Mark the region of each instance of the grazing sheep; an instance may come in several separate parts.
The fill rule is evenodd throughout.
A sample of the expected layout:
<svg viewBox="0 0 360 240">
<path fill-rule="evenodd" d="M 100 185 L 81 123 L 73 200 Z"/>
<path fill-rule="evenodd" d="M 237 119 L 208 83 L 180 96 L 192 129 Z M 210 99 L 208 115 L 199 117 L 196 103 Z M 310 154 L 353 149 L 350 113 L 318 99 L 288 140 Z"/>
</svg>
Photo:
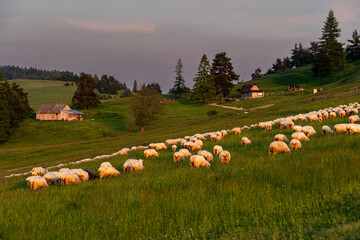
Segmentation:
<svg viewBox="0 0 360 240">
<path fill-rule="evenodd" d="M 271 143 L 269 147 L 269 155 L 276 155 L 280 153 L 283 153 L 290 152 L 290 150 L 286 143 L 285 143 L 281 141 L 275 141 Z"/>
<path fill-rule="evenodd" d="M 77 174 L 70 172 L 63 172 L 63 174 L 61 176 L 62 184 L 65 185 L 70 185 L 79 184 L 81 181 Z"/>
<path fill-rule="evenodd" d="M 190 140 L 191 142 L 195 143 L 196 140 L 199 140 L 195 137 L 191 137 Z"/>
<path fill-rule="evenodd" d="M 251 144 L 251 141 L 246 137 L 242 137 L 241 141 L 241 145 L 243 146 Z"/>
<path fill-rule="evenodd" d="M 71 172 L 75 173 L 79 178 L 81 181 L 82 182 L 88 181 L 89 179 L 89 174 L 85 171 L 81 169 L 72 169 Z"/>
<path fill-rule="evenodd" d="M 190 136 L 185 136 L 184 139 L 186 140 L 188 140 L 192 137 Z"/>
<path fill-rule="evenodd" d="M 347 125 L 349 124 L 336 124 L 334 127 L 335 134 L 336 133 L 347 133 Z"/>
<path fill-rule="evenodd" d="M 198 155 L 203 156 L 209 163 L 213 161 L 213 155 L 209 152 L 205 150 L 202 150 L 198 152 Z"/>
<path fill-rule="evenodd" d="M 159 156 L 158 152 L 154 149 L 146 149 L 144 152 L 144 156 L 146 159 L 152 157 L 159 157 Z"/>
<path fill-rule="evenodd" d="M 222 140 L 222 136 L 216 136 L 216 141 L 218 141 Z"/>
<path fill-rule="evenodd" d="M 333 134 L 333 130 L 331 130 L 331 128 L 329 126 L 325 125 L 322 127 L 322 134 L 325 135 L 329 134 Z"/>
<path fill-rule="evenodd" d="M 298 125 L 294 125 L 292 129 L 294 133 L 295 132 L 302 132 L 302 126 Z"/>
<path fill-rule="evenodd" d="M 291 136 L 292 139 L 297 139 L 301 141 L 310 141 L 310 139 L 302 132 L 294 132 Z"/>
<path fill-rule="evenodd" d="M 318 121 L 318 117 L 315 115 L 310 115 L 309 117 L 308 115 L 308 119 L 310 122 L 317 121 Z"/>
<path fill-rule="evenodd" d="M 289 146 L 292 152 L 293 151 L 300 149 L 302 147 L 301 142 L 297 139 L 292 139 L 289 144 Z"/>
<path fill-rule="evenodd" d="M 137 151 L 138 148 L 136 146 L 132 146 L 134 147 L 131 147 L 131 150 L 132 152 Z"/>
<path fill-rule="evenodd" d="M 40 176 L 44 175 L 47 171 L 43 168 L 41 167 L 34 167 L 31 171 L 32 176 Z"/>
<path fill-rule="evenodd" d="M 210 167 L 210 163 L 207 161 L 206 160 L 203 156 L 197 155 L 193 155 L 190 159 L 190 165 L 192 168 L 196 168 L 205 167 L 209 169 Z"/>
<path fill-rule="evenodd" d="M 240 129 L 246 131 L 250 129 L 249 127 L 245 125 L 246 126 L 244 126 Z"/>
<path fill-rule="evenodd" d="M 340 110 L 342 111 L 339 111 L 339 117 L 343 118 L 344 117 L 346 116 L 346 112 L 344 110 Z"/>
<path fill-rule="evenodd" d="M 272 129 L 272 124 L 270 123 L 266 123 L 265 128 L 266 131 L 271 131 Z"/>
<path fill-rule="evenodd" d="M 215 142 L 216 141 L 216 137 L 218 137 L 214 134 L 213 133 L 210 137 L 212 142 Z"/>
<path fill-rule="evenodd" d="M 120 172 L 113 167 L 101 167 L 98 169 L 98 173 L 100 177 L 100 179 L 107 177 L 120 176 L 121 174 Z"/>
<path fill-rule="evenodd" d="M 48 186 L 48 184 L 44 177 L 38 176 L 31 176 L 33 177 L 28 177 L 26 180 L 30 189 L 35 190 L 39 189 L 44 188 L 46 189 Z"/>
<path fill-rule="evenodd" d="M 289 142 L 288 138 L 283 134 L 277 134 L 276 136 L 275 134 L 274 140 L 277 141 Z"/>
<path fill-rule="evenodd" d="M 227 131 L 226 130 L 222 130 L 220 131 L 222 136 L 223 137 L 227 135 Z"/>
<path fill-rule="evenodd" d="M 258 125 L 259 128 L 261 129 L 265 129 L 267 123 L 263 122 L 260 122 Z"/>
<path fill-rule="evenodd" d="M 183 154 L 185 158 L 190 157 L 193 155 L 188 151 L 190 150 L 184 149 L 180 149 L 179 152 L 183 153 Z"/>
<path fill-rule="evenodd" d="M 352 124 L 348 124 L 346 128 L 348 134 L 356 134 L 360 133 L 360 124 L 350 123 Z"/>
<path fill-rule="evenodd" d="M 357 115 L 353 115 L 349 117 L 349 123 L 355 123 L 359 122 L 359 116 Z"/>
<path fill-rule="evenodd" d="M 57 178 L 57 177 L 53 172 L 49 172 L 47 173 L 43 176 L 48 184 L 49 185 L 54 185 L 59 182 L 59 178 Z"/>
<path fill-rule="evenodd" d="M 185 143 L 184 146 L 186 148 L 190 151 L 195 151 L 193 150 L 197 149 L 197 147 L 195 143 L 191 141 L 189 141 Z"/>
<path fill-rule="evenodd" d="M 67 172 L 71 172 L 69 168 L 62 168 L 58 171 L 62 173 Z"/>
<path fill-rule="evenodd" d="M 221 154 L 219 153 L 223 151 L 223 148 L 221 146 L 217 145 L 215 145 L 213 149 L 214 151 L 214 155 L 216 155 Z"/>
<path fill-rule="evenodd" d="M 161 150 L 165 150 L 167 149 L 167 145 L 166 147 L 165 143 L 153 143 L 148 145 L 150 146 L 148 147 L 155 149 L 157 151 Z"/>
<path fill-rule="evenodd" d="M 196 147 L 201 149 L 203 146 L 203 141 L 201 140 L 196 140 L 195 143 L 198 147 Z"/>
<path fill-rule="evenodd" d="M 328 112 L 324 112 L 322 115 L 322 118 L 325 120 L 329 118 L 329 113 Z"/>
<path fill-rule="evenodd" d="M 185 159 L 185 157 L 183 153 L 181 152 L 175 152 L 173 156 L 174 162 L 178 162 L 186 160 Z"/>
<path fill-rule="evenodd" d="M 316 135 L 316 133 L 315 129 L 311 126 L 304 126 L 302 130 L 302 133 L 303 131 L 305 135 L 310 138 L 311 136 Z"/>
<path fill-rule="evenodd" d="M 291 122 L 288 122 L 287 127 L 290 129 L 292 129 L 294 126 L 295 125 L 293 121 L 289 121 Z"/>
<path fill-rule="evenodd" d="M 235 135 L 240 135 L 241 133 L 241 129 L 242 128 L 236 127 L 232 129 L 232 134 Z"/>
<path fill-rule="evenodd" d="M 195 134 L 194 137 L 195 137 L 199 140 L 206 140 L 205 136 L 201 134 Z"/>
<path fill-rule="evenodd" d="M 127 172 L 140 171 L 144 169 L 143 162 L 143 160 L 139 159 L 141 160 L 132 159 L 128 159 L 123 165 L 124 172 Z"/>
<path fill-rule="evenodd" d="M 123 149 L 117 152 L 118 157 L 119 156 L 123 156 L 128 155 L 128 150 L 127 152 L 125 148 L 125 150 Z"/>
<path fill-rule="evenodd" d="M 176 153 L 177 145 L 172 145 L 172 150 L 174 153 L 175 151 Z"/>
<path fill-rule="evenodd" d="M 167 146 L 172 145 L 177 145 L 177 140 L 173 139 L 169 139 L 165 141 L 165 143 Z"/>
<path fill-rule="evenodd" d="M 99 176 L 92 171 L 90 170 L 83 170 L 88 173 L 89 177 L 89 180 L 99 179 Z"/>
<path fill-rule="evenodd" d="M 148 146 L 139 146 L 138 145 L 137 150 L 145 150 L 149 148 Z"/>
<path fill-rule="evenodd" d="M 112 167 L 111 163 L 107 162 L 103 162 L 100 166 L 101 167 Z"/>
<path fill-rule="evenodd" d="M 337 116 L 335 112 L 330 112 L 330 117 L 329 118 L 331 119 L 336 117 Z"/>
<path fill-rule="evenodd" d="M 229 152 L 225 150 L 223 151 L 219 154 L 219 158 L 220 162 L 224 164 L 228 164 L 231 158 L 231 156 Z"/>
</svg>

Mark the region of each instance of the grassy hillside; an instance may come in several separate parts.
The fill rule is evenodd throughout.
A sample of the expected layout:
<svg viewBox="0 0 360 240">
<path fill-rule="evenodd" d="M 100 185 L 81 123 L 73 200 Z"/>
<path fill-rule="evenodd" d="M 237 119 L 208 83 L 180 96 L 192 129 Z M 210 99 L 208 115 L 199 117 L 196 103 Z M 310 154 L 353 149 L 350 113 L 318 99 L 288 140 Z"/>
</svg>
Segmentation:
<svg viewBox="0 0 360 240">
<path fill-rule="evenodd" d="M 43 104 L 57 104 L 59 103 L 70 104 L 73 96 L 76 89 L 76 85 L 70 86 L 64 86 L 65 82 L 60 81 L 40 80 L 19 79 L 9 81 L 11 82 L 17 82 L 28 94 L 29 101 L 31 107 L 35 109 L 39 107 Z"/>
</svg>

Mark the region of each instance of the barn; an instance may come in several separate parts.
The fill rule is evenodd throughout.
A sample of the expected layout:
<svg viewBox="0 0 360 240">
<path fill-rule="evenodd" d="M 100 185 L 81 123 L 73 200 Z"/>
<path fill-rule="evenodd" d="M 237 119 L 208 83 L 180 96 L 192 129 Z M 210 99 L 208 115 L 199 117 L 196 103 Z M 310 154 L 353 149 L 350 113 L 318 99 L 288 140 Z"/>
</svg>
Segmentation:
<svg viewBox="0 0 360 240">
<path fill-rule="evenodd" d="M 247 83 L 249 84 L 244 84 L 241 89 L 237 90 L 239 91 L 241 95 L 241 99 L 248 99 L 264 97 L 264 92 L 261 90 L 259 88 L 256 83 Z"/>
<path fill-rule="evenodd" d="M 43 104 L 36 112 L 36 119 L 39 120 L 44 120 L 53 121 L 57 120 L 72 121 L 82 121 L 83 119 L 82 115 L 84 114 L 84 113 L 74 110 L 73 110 L 66 104 Z"/>
</svg>

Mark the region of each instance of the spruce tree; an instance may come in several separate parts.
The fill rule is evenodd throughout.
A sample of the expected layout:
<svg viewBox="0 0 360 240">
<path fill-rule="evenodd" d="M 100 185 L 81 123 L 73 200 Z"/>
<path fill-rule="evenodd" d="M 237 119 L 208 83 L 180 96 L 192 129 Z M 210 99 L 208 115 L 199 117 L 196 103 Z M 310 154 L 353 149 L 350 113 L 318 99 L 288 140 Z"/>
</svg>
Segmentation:
<svg viewBox="0 0 360 240">
<path fill-rule="evenodd" d="M 231 90 L 234 86 L 232 82 L 239 79 L 239 75 L 238 75 L 234 72 L 232 63 L 231 62 L 231 58 L 226 57 L 226 52 L 222 52 L 217 54 L 213 60 L 211 72 L 214 78 L 214 83 L 216 90 L 216 94 L 222 93 L 224 97 L 226 97 L 230 94 Z"/>
<path fill-rule="evenodd" d="M 320 39 L 318 52 L 315 57 L 314 62 L 313 71 L 315 76 L 319 76 L 324 77 L 334 74 L 343 68 L 345 63 L 345 55 L 343 47 L 343 44 L 337 41 L 341 34 L 341 29 L 339 28 L 339 24 L 336 18 L 335 18 L 333 10 L 330 10 L 326 20 L 322 29 L 322 36 Z"/>
<path fill-rule="evenodd" d="M 185 85 L 185 81 L 182 75 L 183 70 L 182 69 L 183 67 L 182 60 L 180 57 L 177 61 L 176 70 L 175 69 L 176 76 L 173 88 L 168 91 L 172 94 L 180 96 L 189 92 L 189 90 Z"/>
<path fill-rule="evenodd" d="M 191 99 L 194 101 L 202 101 L 204 104 L 207 100 L 211 100 L 216 98 L 216 88 L 215 90 L 213 75 L 211 75 L 211 66 L 206 55 L 207 54 L 204 54 L 201 59 L 198 69 L 198 71 L 194 80 L 195 83 L 193 88 L 192 91 Z"/>
<path fill-rule="evenodd" d="M 352 39 L 347 41 L 352 44 L 347 46 L 345 51 L 346 53 L 346 59 L 350 61 L 355 61 L 360 59 L 360 36 L 357 31 L 358 30 L 355 30 L 352 35 Z"/>
<path fill-rule="evenodd" d="M 133 86 L 132 92 L 135 92 L 133 93 L 137 92 L 137 82 L 135 79 Z"/>
<path fill-rule="evenodd" d="M 99 104 L 98 95 L 94 91 L 96 87 L 96 84 L 94 78 L 89 74 L 81 73 L 79 78 L 77 82 L 76 81 L 77 89 L 72 99 L 72 105 L 87 109 L 91 108 Z"/>
</svg>

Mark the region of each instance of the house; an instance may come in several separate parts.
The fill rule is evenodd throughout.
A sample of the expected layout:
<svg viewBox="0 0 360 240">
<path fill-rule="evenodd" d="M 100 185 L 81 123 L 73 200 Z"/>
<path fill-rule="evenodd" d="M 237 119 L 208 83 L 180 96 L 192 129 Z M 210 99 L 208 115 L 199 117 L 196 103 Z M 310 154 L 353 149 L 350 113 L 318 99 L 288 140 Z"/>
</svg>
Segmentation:
<svg viewBox="0 0 360 240">
<path fill-rule="evenodd" d="M 248 99 L 264 97 L 264 92 L 261 90 L 259 88 L 256 83 L 247 83 L 249 84 L 244 84 L 241 89 L 237 90 L 239 91 L 241 95 L 241 99 Z"/>
<path fill-rule="evenodd" d="M 43 104 L 36 112 L 36 119 L 39 120 L 48 120 L 53 121 L 57 120 L 72 121 L 82 121 L 83 119 L 82 115 L 84 114 L 84 113 L 74 110 L 73 110 L 66 104 Z"/>
<path fill-rule="evenodd" d="M 296 85 L 289 85 L 288 87 L 288 91 L 303 91 L 304 90 L 303 87 Z"/>
</svg>

